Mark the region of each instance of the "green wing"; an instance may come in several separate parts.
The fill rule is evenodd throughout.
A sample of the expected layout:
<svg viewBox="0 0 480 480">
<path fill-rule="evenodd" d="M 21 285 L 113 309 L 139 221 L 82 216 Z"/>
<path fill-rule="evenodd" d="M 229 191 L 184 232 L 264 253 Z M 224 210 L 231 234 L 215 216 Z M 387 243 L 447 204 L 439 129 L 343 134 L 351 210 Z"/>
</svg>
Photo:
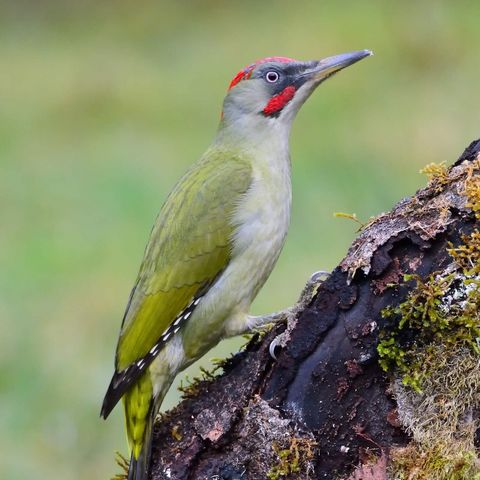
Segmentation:
<svg viewBox="0 0 480 480">
<path fill-rule="evenodd" d="M 211 152 L 189 170 L 168 197 L 153 228 L 136 283 L 131 295 L 123 321 L 116 353 L 116 372 L 104 402 L 108 401 L 109 393 L 112 388 L 117 391 L 104 413 L 111 409 L 125 391 L 121 384 L 127 382 L 126 388 L 133 382 L 132 373 L 136 378 L 142 373 L 142 369 L 122 375 L 139 363 L 139 359 L 144 359 L 172 323 L 200 292 L 210 285 L 229 263 L 233 230 L 232 217 L 240 198 L 248 189 L 251 183 L 251 165 L 240 157 L 229 157 L 227 162 L 225 155 L 220 152 Z"/>
<path fill-rule="evenodd" d="M 123 322 L 117 349 L 117 369 L 122 370 L 136 360 L 145 356 L 178 315 L 185 308 L 200 289 L 214 280 L 229 262 L 233 229 L 231 219 L 240 196 L 246 192 L 251 182 L 251 169 L 249 164 L 238 158 L 231 158 L 226 162 L 222 155 L 208 157 L 194 166 L 179 182 L 168 198 L 161 211 L 151 234 L 133 294 Z"/>
</svg>

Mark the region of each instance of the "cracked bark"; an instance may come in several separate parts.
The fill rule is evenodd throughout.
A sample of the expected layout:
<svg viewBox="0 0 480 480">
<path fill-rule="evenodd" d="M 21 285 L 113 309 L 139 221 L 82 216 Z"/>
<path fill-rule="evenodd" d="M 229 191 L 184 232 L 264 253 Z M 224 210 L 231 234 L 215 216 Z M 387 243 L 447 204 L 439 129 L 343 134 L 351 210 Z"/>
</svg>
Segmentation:
<svg viewBox="0 0 480 480">
<path fill-rule="evenodd" d="M 297 451 L 299 472 L 278 478 L 345 479 L 385 479 L 390 447 L 407 445 L 410 439 L 399 423 L 390 386 L 391 377 L 380 369 L 376 348 L 381 330 L 392 328 L 391 321 L 382 318 L 381 312 L 386 306 L 399 304 L 409 292 L 409 284 L 388 288 L 389 284 L 398 283 L 406 273 L 416 273 L 424 278 L 434 271 L 443 271 L 451 261 L 446 251 L 447 243 L 459 244 L 461 234 L 470 232 L 475 224 L 475 217 L 467 206 L 462 190 L 469 167 L 480 155 L 480 139 L 471 144 L 451 167 L 445 185 L 434 181 L 411 197 L 401 201 L 388 213 L 382 214 L 366 226 L 353 243 L 344 259 L 321 286 L 312 301 L 299 315 L 288 342 L 274 362 L 268 352 L 269 343 L 286 328 L 279 324 L 261 340 L 256 335 L 245 349 L 226 362 L 222 376 L 198 383 L 194 397 L 186 399 L 155 424 L 152 454 L 152 479 L 199 480 L 265 479 L 279 461 L 278 451 L 290 448 L 293 461 Z M 374 466 L 362 466 L 373 453 L 380 459 Z"/>
</svg>

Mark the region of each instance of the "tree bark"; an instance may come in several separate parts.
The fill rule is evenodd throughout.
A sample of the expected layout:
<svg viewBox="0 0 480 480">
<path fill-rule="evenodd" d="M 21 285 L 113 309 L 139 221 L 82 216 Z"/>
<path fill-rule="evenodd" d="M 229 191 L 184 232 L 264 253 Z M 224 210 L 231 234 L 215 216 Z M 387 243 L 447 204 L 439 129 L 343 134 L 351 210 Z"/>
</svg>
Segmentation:
<svg viewBox="0 0 480 480">
<path fill-rule="evenodd" d="M 445 270 L 452 260 L 447 252 L 448 243 L 459 244 L 462 236 L 479 226 L 464 194 L 464 184 L 480 156 L 480 140 L 474 141 L 448 170 L 445 178 L 431 180 L 428 186 L 409 198 L 401 200 L 389 213 L 382 214 L 363 228 L 341 263 L 321 285 L 313 299 L 298 315 L 295 325 L 289 325 L 288 340 L 274 361 L 269 354 L 269 343 L 285 330 L 285 325 L 278 325 L 262 338 L 256 333 L 245 349 L 227 361 L 220 376 L 200 381 L 191 388 L 192 394 L 155 424 L 151 466 L 153 479 L 197 480 L 290 478 L 309 479 L 386 479 L 391 449 L 409 445 L 412 439 L 399 420 L 397 402 L 392 389 L 392 374 L 385 373 L 379 366 L 377 348 L 380 334 L 393 328 L 392 320 L 381 315 L 385 307 L 399 305 L 412 290 L 412 282 L 403 282 L 404 274 L 416 274 L 425 279 L 433 272 Z"/>
</svg>

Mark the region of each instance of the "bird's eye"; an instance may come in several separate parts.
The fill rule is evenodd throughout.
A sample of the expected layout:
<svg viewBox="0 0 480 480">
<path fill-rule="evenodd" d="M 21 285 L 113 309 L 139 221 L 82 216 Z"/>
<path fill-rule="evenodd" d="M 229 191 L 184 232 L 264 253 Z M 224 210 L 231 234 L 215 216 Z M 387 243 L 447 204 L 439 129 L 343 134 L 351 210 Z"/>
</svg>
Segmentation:
<svg viewBox="0 0 480 480">
<path fill-rule="evenodd" d="M 268 71 L 266 74 L 265 79 L 266 77 L 267 82 L 272 83 L 276 83 L 279 79 L 279 74 L 275 71 Z"/>
</svg>

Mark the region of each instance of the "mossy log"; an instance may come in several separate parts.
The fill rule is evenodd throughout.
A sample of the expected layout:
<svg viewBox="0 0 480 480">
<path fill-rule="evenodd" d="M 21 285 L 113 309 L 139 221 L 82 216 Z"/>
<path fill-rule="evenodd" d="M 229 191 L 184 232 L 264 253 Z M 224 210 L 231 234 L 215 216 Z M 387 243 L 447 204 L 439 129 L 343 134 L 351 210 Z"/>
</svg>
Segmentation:
<svg viewBox="0 0 480 480">
<path fill-rule="evenodd" d="M 190 390 L 190 395 L 155 424 L 151 471 L 154 480 L 327 479 L 371 480 L 392 479 L 480 479 L 478 455 L 480 396 L 480 368 L 477 338 L 479 323 L 479 251 L 478 233 L 480 209 L 480 140 L 473 142 L 450 168 L 429 165 L 430 184 L 364 226 L 341 263 L 320 286 L 315 296 L 288 328 L 288 339 L 274 361 L 269 353 L 269 345 L 287 326 L 279 324 L 264 336 L 255 335 L 244 350 L 225 362 L 222 375 L 197 382 Z M 448 278 L 440 293 L 431 283 Z"/>
</svg>

